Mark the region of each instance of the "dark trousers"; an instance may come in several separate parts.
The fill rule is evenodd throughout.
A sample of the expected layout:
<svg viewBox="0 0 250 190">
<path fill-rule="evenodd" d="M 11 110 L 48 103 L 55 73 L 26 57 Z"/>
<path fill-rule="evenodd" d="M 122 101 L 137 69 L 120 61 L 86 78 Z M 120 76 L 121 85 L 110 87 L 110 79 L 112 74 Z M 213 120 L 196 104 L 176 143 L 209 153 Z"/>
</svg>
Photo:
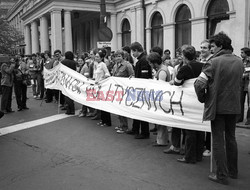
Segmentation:
<svg viewBox="0 0 250 190">
<path fill-rule="evenodd" d="M 248 113 L 249 111 L 249 100 L 248 91 L 244 91 L 244 89 L 242 89 L 241 92 L 241 113 L 238 117 L 238 121 L 243 121 L 244 119 L 244 111 L 245 109 L 244 108 L 246 95 L 247 97 L 247 101 L 248 107 L 247 118 L 250 122 L 250 117 L 249 119 L 250 114 Z"/>
<path fill-rule="evenodd" d="M 172 145 L 176 148 L 180 148 L 181 146 L 180 147 L 181 139 L 181 133 L 183 133 L 183 145 L 185 142 L 185 130 L 184 130 L 180 128 L 173 128 L 175 127 L 172 128 L 171 137 Z"/>
<path fill-rule="evenodd" d="M 140 129 L 141 129 L 141 134 L 144 135 L 149 136 L 150 132 L 149 131 L 149 123 L 144 121 L 136 120 L 134 118 L 133 123 L 132 131 L 133 131 L 137 134 L 139 134 L 140 133 Z"/>
<path fill-rule="evenodd" d="M 46 89 L 46 98 L 47 102 L 49 102 L 53 101 L 53 90 L 51 89 Z"/>
<path fill-rule="evenodd" d="M 40 88 L 41 90 L 40 94 L 40 98 L 43 98 L 44 96 L 45 89 L 44 85 L 44 81 L 43 77 L 41 77 L 40 82 Z"/>
<path fill-rule="evenodd" d="M 185 140 L 185 159 L 188 161 L 192 162 L 201 161 L 202 159 L 204 148 L 204 141 L 205 133 L 201 131 L 187 130 L 185 130 L 186 135 Z"/>
<path fill-rule="evenodd" d="M 66 96 L 65 97 L 66 108 L 68 110 L 65 112 L 70 113 L 75 113 L 75 108 L 74 101 L 68 97 Z"/>
<path fill-rule="evenodd" d="M 101 111 L 101 119 L 102 123 L 107 124 L 105 125 L 111 126 L 111 116 L 109 112 Z"/>
<path fill-rule="evenodd" d="M 211 151 L 211 133 L 210 132 L 206 132 L 205 137 L 205 146 L 207 150 Z"/>
<path fill-rule="evenodd" d="M 63 94 L 62 93 L 60 90 L 53 90 L 53 93 L 55 97 L 56 101 L 59 101 L 59 93 L 60 95 L 60 104 L 63 105 L 65 104 L 65 95 Z"/>
<path fill-rule="evenodd" d="M 3 85 L 2 86 L 2 91 L 1 106 L 1 110 L 4 111 L 11 111 L 12 94 L 12 87 L 7 86 Z"/>
<path fill-rule="evenodd" d="M 19 109 L 25 108 L 26 107 L 27 95 L 27 87 L 24 83 L 23 85 L 23 81 L 16 81 L 14 84 L 14 90 L 16 98 L 17 105 Z"/>
<path fill-rule="evenodd" d="M 227 178 L 228 174 L 233 175 L 237 175 L 238 173 L 238 155 L 237 144 L 235 136 L 236 119 L 236 115 L 234 114 L 227 114 L 220 115 L 222 114 L 217 114 L 214 120 L 211 121 L 211 125 L 213 149 L 213 154 L 216 165 L 216 170 L 217 168 L 216 174 L 219 179 L 223 179 Z"/>
</svg>

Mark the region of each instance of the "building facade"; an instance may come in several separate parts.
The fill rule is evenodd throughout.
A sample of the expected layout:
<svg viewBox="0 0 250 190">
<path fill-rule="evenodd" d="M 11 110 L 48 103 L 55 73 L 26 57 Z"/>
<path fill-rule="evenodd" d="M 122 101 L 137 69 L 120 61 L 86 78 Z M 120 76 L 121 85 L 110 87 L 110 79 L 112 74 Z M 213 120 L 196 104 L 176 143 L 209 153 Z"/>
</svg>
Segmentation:
<svg viewBox="0 0 250 190">
<path fill-rule="evenodd" d="M 250 40 L 250 0 L 106 0 L 106 22 L 108 27 L 112 30 L 113 36 L 111 43 L 111 49 L 116 50 L 135 41 L 141 42 L 147 51 L 156 45 L 174 52 L 179 47 L 184 44 L 190 44 L 199 49 L 200 42 L 214 34 L 223 31 L 229 35 L 232 40 L 235 53 L 239 55 L 241 47 L 249 46 Z M 56 49 L 60 49 L 64 52 L 69 50 L 77 53 L 81 53 L 97 47 L 98 37 L 98 31 L 100 24 L 100 0 L 19 0 L 10 10 L 7 15 L 8 21 L 18 29 L 22 31 L 25 37 L 25 54 L 29 54 L 49 50 L 52 52 Z"/>
</svg>

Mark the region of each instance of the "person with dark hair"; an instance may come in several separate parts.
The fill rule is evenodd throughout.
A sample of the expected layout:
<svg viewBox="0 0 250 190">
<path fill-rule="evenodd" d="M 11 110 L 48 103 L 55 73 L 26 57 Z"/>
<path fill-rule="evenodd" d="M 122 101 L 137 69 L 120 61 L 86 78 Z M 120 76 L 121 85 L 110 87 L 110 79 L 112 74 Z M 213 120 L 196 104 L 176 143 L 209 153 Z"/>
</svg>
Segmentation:
<svg viewBox="0 0 250 190">
<path fill-rule="evenodd" d="M 225 33 L 221 32 L 210 38 L 211 50 L 214 55 L 212 59 L 204 65 L 202 72 L 194 83 L 195 90 L 199 101 L 205 103 L 204 108 L 203 120 L 210 120 L 211 122 L 212 141 L 213 149 L 213 155 L 216 166 L 216 174 L 213 173 L 208 176 L 209 180 L 226 185 L 228 184 L 228 176 L 236 180 L 238 176 L 238 155 L 237 144 L 235 136 L 236 120 L 237 114 L 240 114 L 241 109 L 240 102 L 240 92 L 241 84 L 244 68 L 242 61 L 240 58 L 232 54 L 231 40 Z"/>
<path fill-rule="evenodd" d="M 133 67 L 134 70 L 134 61 L 132 56 L 131 55 L 131 50 L 129 46 L 125 46 L 123 47 L 122 48 L 122 49 L 125 53 L 125 60 L 129 62 L 129 64 L 130 62 Z"/>
<path fill-rule="evenodd" d="M 155 70 L 156 71 L 155 78 L 162 81 L 169 82 L 171 77 L 167 66 L 163 64 L 162 58 L 159 53 L 155 52 L 151 52 L 147 57 L 147 59 L 151 65 Z M 160 125 L 156 125 L 155 123 L 155 126 L 157 133 L 156 143 L 153 144 L 153 146 L 167 146 L 169 142 L 168 134 L 168 130 L 167 126 Z"/>
<path fill-rule="evenodd" d="M 124 52 L 121 50 L 117 50 L 114 55 L 115 57 L 115 65 L 114 65 L 112 73 L 113 73 L 113 76 L 118 77 L 126 77 L 126 78 L 134 76 L 134 71 L 132 66 L 129 62 L 125 61 Z M 121 115 L 119 115 L 118 118 L 119 122 L 119 126 L 114 129 L 118 130 L 116 131 L 118 134 L 122 134 L 126 132 L 128 129 L 128 122 L 127 118 Z"/>
<path fill-rule="evenodd" d="M 106 55 L 106 51 L 105 49 L 101 49 L 96 53 L 95 58 L 95 62 L 96 60 L 94 67 L 94 78 L 96 83 L 100 82 L 101 81 L 110 76 L 110 74 L 108 70 L 107 66 L 104 62 L 104 59 Z M 105 111 L 101 111 L 100 118 L 101 116 L 101 121 L 98 123 L 97 124 L 101 126 L 111 126 L 111 117 L 110 113 Z"/>
<path fill-rule="evenodd" d="M 3 63 L 1 67 L 2 78 L 1 81 L 2 90 L 1 105 L 1 111 L 5 114 L 9 113 L 14 112 L 11 107 L 12 99 L 12 92 L 14 76 L 13 72 L 15 67 L 15 63 L 14 58 L 11 58 L 9 63 Z"/>
<path fill-rule="evenodd" d="M 141 78 L 148 79 L 152 79 L 152 69 L 148 62 L 146 58 L 146 55 L 141 44 L 138 42 L 133 42 L 130 47 L 132 52 L 133 56 L 137 58 L 138 61 L 136 62 L 135 69 L 135 78 Z M 137 139 L 148 139 L 150 136 L 149 127 L 149 123 L 147 122 L 134 119 L 133 121 L 133 125 L 132 130 L 128 131 L 127 130 L 127 134 L 133 134 L 137 135 L 134 137 Z M 140 131 L 141 128 L 141 134 L 139 133 Z"/>
<path fill-rule="evenodd" d="M 42 100 L 44 95 L 44 85 L 43 72 L 44 62 L 45 56 L 44 58 L 44 53 L 37 53 L 37 57 L 38 55 L 37 60 L 38 67 L 37 74 L 37 85 L 39 90 L 37 91 L 41 93 L 38 94 L 37 95 L 36 99 L 38 100 Z"/>
<path fill-rule="evenodd" d="M 162 48 L 158 46 L 155 46 L 151 48 L 150 53 L 153 52 L 155 52 L 159 54 L 161 58 L 163 55 L 163 49 Z"/>
<path fill-rule="evenodd" d="M 29 60 L 28 65 L 29 69 L 29 73 L 32 79 L 32 87 L 33 97 L 36 98 L 37 98 L 37 97 L 40 93 L 40 86 L 38 84 L 38 73 L 40 68 L 39 64 L 37 60 L 37 56 L 36 54 L 32 54 L 31 58 L 33 59 Z"/>
<path fill-rule="evenodd" d="M 238 118 L 237 122 L 243 122 L 244 118 L 244 110 L 245 99 L 247 95 L 248 112 L 247 110 L 247 120 L 245 124 L 246 125 L 250 125 L 250 116 L 249 101 L 249 97 L 250 93 L 248 91 L 249 80 L 250 64 L 250 48 L 245 47 L 241 49 L 241 55 L 245 70 L 243 74 L 242 80 L 241 97 L 241 114 L 239 116 L 239 120 Z"/>
<path fill-rule="evenodd" d="M 46 50 L 44 53 L 45 60 L 44 61 L 44 68 L 48 69 L 52 69 L 53 67 L 53 63 L 51 59 L 51 55 L 50 51 Z M 46 98 L 45 102 L 48 103 L 52 102 L 53 100 L 53 90 L 51 89 L 46 89 Z"/>
<path fill-rule="evenodd" d="M 196 51 L 194 47 L 190 45 L 184 45 L 182 48 L 182 52 L 184 65 L 181 67 L 176 76 L 174 80 L 174 85 L 182 85 L 186 80 L 198 77 L 201 72 L 203 65 L 202 63 L 196 61 Z M 201 131 L 189 130 L 186 129 L 185 132 L 186 136 L 185 137 L 185 156 L 182 158 L 176 160 L 183 163 L 194 163 L 202 161 L 203 152 L 204 146 L 204 132 Z"/>
<path fill-rule="evenodd" d="M 18 111 L 22 111 L 24 109 L 30 109 L 26 106 L 27 96 L 27 84 L 24 83 L 24 79 L 25 77 L 28 73 L 28 68 L 26 64 L 21 60 L 16 59 L 16 63 L 14 71 L 14 90 L 17 104 L 18 110 Z"/>
<path fill-rule="evenodd" d="M 77 62 L 74 61 L 74 56 L 73 52 L 69 51 L 68 51 L 66 52 L 65 53 L 65 59 L 61 61 L 62 64 L 75 71 L 76 71 L 76 68 Z M 66 113 L 65 114 L 69 115 L 73 115 L 75 114 L 75 110 L 74 101 L 69 97 L 65 96 L 66 109 Z"/>
</svg>

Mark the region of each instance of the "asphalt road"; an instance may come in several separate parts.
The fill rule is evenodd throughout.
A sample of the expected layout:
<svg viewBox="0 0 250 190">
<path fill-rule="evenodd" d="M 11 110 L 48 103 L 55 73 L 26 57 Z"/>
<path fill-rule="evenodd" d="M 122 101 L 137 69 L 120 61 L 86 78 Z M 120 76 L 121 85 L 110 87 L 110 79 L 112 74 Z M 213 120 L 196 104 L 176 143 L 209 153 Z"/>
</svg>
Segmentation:
<svg viewBox="0 0 250 190">
<path fill-rule="evenodd" d="M 167 155 L 162 152 L 164 148 L 160 147 L 152 147 L 152 144 L 155 140 L 156 136 L 152 135 L 150 139 L 142 140 L 136 140 L 132 136 L 124 134 L 116 134 L 114 128 L 118 124 L 117 117 L 112 115 L 112 127 L 101 127 L 96 125 L 97 122 L 86 118 L 80 118 L 74 116 L 48 123 L 44 122 L 35 127 L 28 129 L 0 136 L 0 190 L 183 190 L 196 189 L 200 190 L 229 189 L 248 189 L 250 185 L 250 156 L 248 153 L 250 150 L 250 129 L 237 128 L 237 135 L 239 154 L 239 179 L 235 180 L 230 180 L 230 186 L 225 186 L 209 181 L 207 177 L 209 173 L 210 163 L 210 158 L 204 158 L 203 162 L 192 165 L 179 163 L 175 160 L 181 155 Z M 0 121 L 0 128 L 4 128 L 13 125 L 35 120 L 57 114 L 57 105 L 53 103 L 49 104 L 43 103 L 41 105 L 41 100 L 33 100 L 30 93 L 28 103 L 29 110 L 5 115 Z M 13 101 L 13 108 L 16 109 L 15 104 Z M 80 105 L 75 106 L 79 109 Z"/>
</svg>

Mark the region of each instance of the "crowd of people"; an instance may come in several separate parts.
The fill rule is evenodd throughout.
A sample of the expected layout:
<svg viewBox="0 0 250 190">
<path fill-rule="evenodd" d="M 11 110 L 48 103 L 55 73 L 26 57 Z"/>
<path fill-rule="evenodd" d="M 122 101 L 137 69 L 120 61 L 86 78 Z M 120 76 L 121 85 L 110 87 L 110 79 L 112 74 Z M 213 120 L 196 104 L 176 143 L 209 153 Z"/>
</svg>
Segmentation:
<svg viewBox="0 0 250 190">
<path fill-rule="evenodd" d="M 116 51 L 110 51 L 110 49 L 94 49 L 79 56 L 74 55 L 72 51 L 66 51 L 63 57 L 60 50 L 55 50 L 52 58 L 49 50 L 42 53 L 33 54 L 28 57 L 22 56 L 11 58 L 10 63 L 4 63 L 1 68 L 2 77 L 1 81 L 2 89 L 1 107 L 0 118 L 5 114 L 12 113 L 11 105 L 13 85 L 18 109 L 18 111 L 29 109 L 26 104 L 27 98 L 27 86 L 31 85 L 34 99 L 40 100 L 44 99 L 46 103 L 57 102 L 60 106 L 62 110 L 66 110 L 65 114 L 74 115 L 75 111 L 74 101 L 70 97 L 64 96 L 59 90 L 45 89 L 43 76 L 44 68 L 51 69 L 61 62 L 64 65 L 80 73 L 84 76 L 93 80 L 97 83 L 110 76 L 121 77 L 131 77 L 147 79 L 151 79 L 168 82 L 172 85 L 182 85 L 187 79 L 197 78 L 194 85 L 198 100 L 205 104 L 203 120 L 211 120 L 211 133 L 198 131 L 176 128 L 173 126 L 164 126 L 155 124 L 155 128 L 150 130 L 148 122 L 134 119 L 131 127 L 128 126 L 128 119 L 122 115 L 118 115 L 119 125 L 115 127 L 117 134 L 125 134 L 134 135 L 136 139 L 149 139 L 151 131 L 157 133 L 156 141 L 153 146 L 170 146 L 162 152 L 169 154 L 177 154 L 184 155 L 176 160 L 181 163 L 194 164 L 202 161 L 204 156 L 211 156 L 211 134 L 212 133 L 213 154 L 216 165 L 216 173 L 208 175 L 210 180 L 223 184 L 228 184 L 228 177 L 235 179 L 238 177 L 238 165 L 237 145 L 235 135 L 236 122 L 242 122 L 244 118 L 244 110 L 245 98 L 247 95 L 249 104 L 249 95 L 250 49 L 246 47 L 241 49 L 241 55 L 242 59 L 233 54 L 233 48 L 231 45 L 231 39 L 222 32 L 213 36 L 208 40 L 201 41 L 199 52 L 192 45 L 184 45 L 176 50 L 176 58 L 172 59 L 170 51 L 157 47 L 153 47 L 147 54 L 140 43 L 135 42 Z M 93 120 L 101 120 L 96 125 L 105 126 L 111 126 L 112 124 L 110 113 L 83 105 L 78 116 L 80 117 L 89 117 Z M 246 125 L 250 124 L 250 111 L 248 108 Z"/>
</svg>

